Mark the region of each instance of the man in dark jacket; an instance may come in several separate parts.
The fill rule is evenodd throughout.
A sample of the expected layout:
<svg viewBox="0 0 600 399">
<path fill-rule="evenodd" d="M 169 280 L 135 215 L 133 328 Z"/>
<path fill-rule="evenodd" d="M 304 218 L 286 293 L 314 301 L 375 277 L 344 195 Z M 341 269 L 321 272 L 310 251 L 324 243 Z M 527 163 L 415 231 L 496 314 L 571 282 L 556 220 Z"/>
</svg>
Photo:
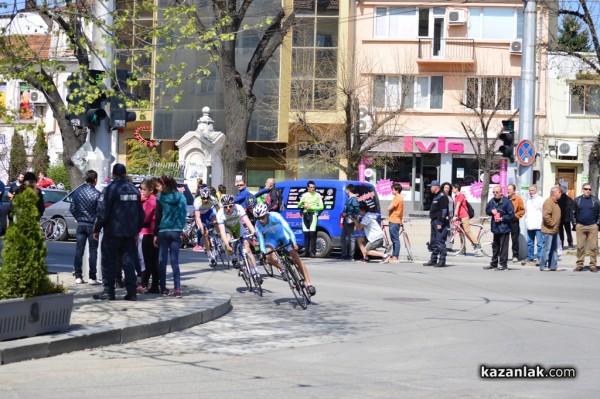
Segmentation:
<svg viewBox="0 0 600 399">
<path fill-rule="evenodd" d="M 113 180 L 104 190 L 99 200 L 96 222 L 94 226 L 94 238 L 98 239 L 101 229 L 104 233 L 101 245 L 102 255 L 102 271 L 104 291 L 100 294 L 94 295 L 94 299 L 115 300 L 115 279 L 118 260 L 120 260 L 125 276 L 125 285 L 127 292 L 123 299 L 132 301 L 136 301 L 136 277 L 134 256 L 137 256 L 135 238 L 143 226 L 145 213 L 143 209 L 139 190 L 127 180 L 126 169 L 124 165 L 117 163 L 112 169 Z"/>
<path fill-rule="evenodd" d="M 430 208 L 431 229 L 430 238 L 430 245 L 432 248 L 431 259 L 422 265 L 426 266 L 431 266 L 442 267 L 446 266 L 446 259 L 447 251 L 445 242 L 447 237 L 449 225 L 449 199 L 441 189 L 439 180 L 433 180 L 430 189 L 434 196 Z"/>
<path fill-rule="evenodd" d="M 483 267 L 483 269 L 506 270 L 508 258 L 508 248 L 512 222 L 514 217 L 514 208 L 511 200 L 503 195 L 501 187 L 497 185 L 493 187 L 493 198 L 487 203 L 486 210 L 486 214 L 491 216 L 491 230 L 493 234 L 492 252 L 492 259 L 490 265 Z"/>
<path fill-rule="evenodd" d="M 281 203 L 280 193 L 276 186 L 276 181 L 272 178 L 268 178 L 265 183 L 265 187 L 257 192 L 253 195 L 257 198 L 264 196 L 264 203 L 267 204 L 269 212 L 279 212 Z"/>
<path fill-rule="evenodd" d="M 567 189 L 565 186 L 560 186 L 561 192 L 561 196 L 558 201 L 558 205 L 561 211 L 561 225 L 559 229 L 559 234 L 560 240 L 563 246 L 566 246 L 567 242 L 569 248 L 575 248 L 573 244 L 573 240 L 571 230 L 571 218 L 573 210 L 573 199 L 566 193 Z M 567 240 L 565 243 L 565 231 Z"/>
<path fill-rule="evenodd" d="M 93 238 L 93 228 L 96 218 L 98 202 L 101 193 L 95 188 L 97 181 L 97 173 L 93 170 L 88 170 L 85 176 L 85 183 L 78 187 L 72 194 L 72 201 L 70 207 L 70 211 L 77 222 L 75 255 L 74 260 L 75 279 L 76 284 L 83 284 L 82 264 L 85 247 L 87 241 L 89 245 L 89 285 L 97 285 L 101 284 L 97 279 L 97 257 L 98 241 Z"/>
<path fill-rule="evenodd" d="M 353 261 L 354 259 L 356 240 L 354 233 L 355 228 L 354 219 L 358 217 L 359 211 L 359 202 L 357 198 L 355 185 L 351 184 L 348 184 L 345 189 L 349 199 L 346 201 L 342 215 L 343 219 L 343 224 L 341 236 L 341 245 L 342 253 L 339 259 L 342 260 L 348 260 Z"/>
<path fill-rule="evenodd" d="M 589 267 L 591 272 L 597 272 L 597 254 L 598 230 L 600 227 L 600 200 L 595 196 L 591 195 L 591 184 L 585 183 L 582 188 L 583 195 L 577 197 L 573 204 L 572 220 L 573 228 L 576 232 L 577 244 L 577 257 L 575 271 L 582 271 L 584 266 L 586 248 L 589 253 L 590 259 L 590 263 Z"/>
</svg>

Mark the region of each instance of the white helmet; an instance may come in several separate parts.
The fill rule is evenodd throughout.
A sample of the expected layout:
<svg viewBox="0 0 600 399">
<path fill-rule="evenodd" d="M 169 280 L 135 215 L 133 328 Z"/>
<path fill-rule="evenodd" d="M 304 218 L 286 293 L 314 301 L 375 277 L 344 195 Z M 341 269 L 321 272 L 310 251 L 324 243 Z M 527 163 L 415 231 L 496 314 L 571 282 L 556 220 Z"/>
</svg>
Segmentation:
<svg viewBox="0 0 600 399">
<path fill-rule="evenodd" d="M 256 218 L 260 218 L 264 216 L 268 213 L 268 206 L 264 203 L 260 203 L 254 207 L 253 213 Z"/>
</svg>

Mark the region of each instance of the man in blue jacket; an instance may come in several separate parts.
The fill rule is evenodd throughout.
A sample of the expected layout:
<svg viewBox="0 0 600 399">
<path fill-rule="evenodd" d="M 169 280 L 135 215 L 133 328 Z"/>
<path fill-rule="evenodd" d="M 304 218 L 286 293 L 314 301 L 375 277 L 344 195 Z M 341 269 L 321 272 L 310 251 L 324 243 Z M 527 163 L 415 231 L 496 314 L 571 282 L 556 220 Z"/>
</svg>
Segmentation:
<svg viewBox="0 0 600 399">
<path fill-rule="evenodd" d="M 102 229 L 104 233 L 101 245 L 102 257 L 102 271 L 104 291 L 100 294 L 94 295 L 94 299 L 105 300 L 115 300 L 115 280 L 119 258 L 125 274 L 125 286 L 128 292 L 122 299 L 132 301 L 136 301 L 136 276 L 134 256 L 137 256 L 136 237 L 143 226 L 145 214 L 142 206 L 140 192 L 127 178 L 126 169 L 123 164 L 117 163 L 112 170 L 113 180 L 103 191 L 98 203 L 97 218 L 93 230 L 95 239 L 99 239 L 99 233 Z"/>
<path fill-rule="evenodd" d="M 491 230 L 493 234 L 492 252 L 492 259 L 490 265 L 483 267 L 483 269 L 503 271 L 507 269 L 508 253 L 508 247 L 511 230 L 511 224 L 514 217 L 514 209 L 511 200 L 503 195 L 501 186 L 497 185 L 493 187 L 493 198 L 487 203 L 486 210 L 486 214 L 491 216 Z"/>
</svg>

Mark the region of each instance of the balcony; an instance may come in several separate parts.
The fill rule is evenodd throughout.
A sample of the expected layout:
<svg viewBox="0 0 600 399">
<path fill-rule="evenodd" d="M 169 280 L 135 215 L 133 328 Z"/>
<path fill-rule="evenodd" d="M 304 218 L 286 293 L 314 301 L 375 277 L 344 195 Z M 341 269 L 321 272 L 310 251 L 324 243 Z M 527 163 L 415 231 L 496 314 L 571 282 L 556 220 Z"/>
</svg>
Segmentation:
<svg viewBox="0 0 600 399">
<path fill-rule="evenodd" d="M 475 48 L 473 39 L 441 38 L 420 38 L 419 42 L 417 63 L 421 66 L 430 66 L 437 65 L 438 67 L 454 65 L 461 65 L 465 67 L 472 67 L 475 63 Z"/>
</svg>

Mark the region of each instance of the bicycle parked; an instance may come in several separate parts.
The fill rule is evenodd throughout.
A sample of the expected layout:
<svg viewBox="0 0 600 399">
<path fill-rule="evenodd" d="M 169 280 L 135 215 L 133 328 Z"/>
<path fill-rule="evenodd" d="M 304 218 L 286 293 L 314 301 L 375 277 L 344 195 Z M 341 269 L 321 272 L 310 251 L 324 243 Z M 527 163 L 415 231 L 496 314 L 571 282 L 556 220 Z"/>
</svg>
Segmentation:
<svg viewBox="0 0 600 399">
<path fill-rule="evenodd" d="M 407 254 L 407 261 L 412 262 L 414 261 L 411 245 L 410 239 L 406 230 L 406 225 L 412 226 L 410 220 L 403 220 L 403 223 L 400 228 L 399 234 L 399 238 L 402 244 L 400 250 L 400 255 L 404 249 Z M 384 238 L 385 252 L 391 254 L 393 247 L 390 236 L 389 231 L 389 224 L 385 223 L 382 223 L 382 228 L 384 232 Z"/>
<path fill-rule="evenodd" d="M 265 254 L 266 256 L 274 252 L 278 258 L 279 263 L 284 267 L 287 275 L 287 282 L 298 304 L 305 310 L 311 302 L 311 296 L 305 281 L 304 277 L 289 255 L 288 249 L 290 244 L 283 244 Z"/>
<path fill-rule="evenodd" d="M 237 255 L 238 265 L 239 267 L 238 274 L 244 281 L 249 291 L 253 291 L 257 294 L 261 296 L 263 295 L 262 282 L 262 278 L 258 272 L 257 267 L 252 267 L 249 261 L 249 254 L 243 241 L 251 239 L 254 235 L 252 234 L 247 234 L 242 237 L 230 240 L 230 244 Z"/>
<path fill-rule="evenodd" d="M 487 217 L 479 217 L 482 223 L 471 223 L 469 227 L 476 229 L 477 244 L 478 248 L 474 250 L 474 253 L 481 253 L 486 256 L 491 257 L 492 251 L 493 234 L 490 229 L 483 224 L 491 218 Z M 447 252 L 448 256 L 466 255 L 466 245 L 469 241 L 460 221 L 459 219 L 452 222 L 454 228 L 450 240 L 452 247 Z"/>
<path fill-rule="evenodd" d="M 59 239 L 63 235 L 66 228 L 67 228 L 66 224 L 62 219 L 58 219 L 42 218 L 40 224 L 42 231 L 46 240 L 50 241 L 54 241 Z"/>
</svg>

